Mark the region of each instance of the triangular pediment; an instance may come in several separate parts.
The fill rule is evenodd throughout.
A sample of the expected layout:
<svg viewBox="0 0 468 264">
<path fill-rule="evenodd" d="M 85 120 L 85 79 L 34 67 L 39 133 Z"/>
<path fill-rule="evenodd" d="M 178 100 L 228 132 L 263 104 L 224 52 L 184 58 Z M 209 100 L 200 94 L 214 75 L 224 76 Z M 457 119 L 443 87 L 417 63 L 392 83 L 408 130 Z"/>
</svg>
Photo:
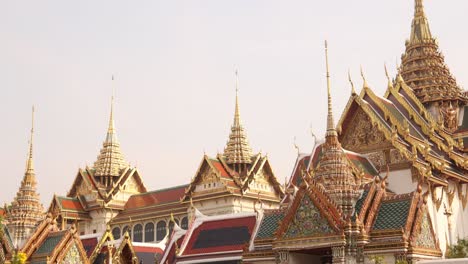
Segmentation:
<svg viewBox="0 0 468 264">
<path fill-rule="evenodd" d="M 341 140 L 343 148 L 356 152 L 365 153 L 391 146 L 391 142 L 386 139 L 384 134 L 378 128 L 375 121 L 373 122 L 367 113 L 362 108 L 358 107 L 354 111 L 353 113 L 346 116 L 344 121 L 347 125 L 346 127 L 342 127 Z"/>
<path fill-rule="evenodd" d="M 211 158 L 205 155 L 202 160 L 195 175 L 192 179 L 189 186 L 183 199 L 184 200 L 188 201 L 193 194 L 196 193 L 202 194 L 208 192 L 212 193 L 215 191 L 225 191 L 228 187 L 235 188 L 239 188 L 238 187 L 224 165 L 219 159 L 215 158 Z"/>
<path fill-rule="evenodd" d="M 292 220 L 283 236 L 284 239 L 288 239 L 304 237 L 310 237 L 328 235 L 336 233 L 326 218 L 322 214 L 308 195 L 304 195 L 296 211 Z"/>
<path fill-rule="evenodd" d="M 428 212 L 424 212 L 424 213 L 420 221 L 420 223 L 419 230 L 416 230 L 417 234 L 415 238 L 414 245 L 415 247 L 429 248 L 433 249 L 436 248 L 436 242 L 433 231 L 432 230 L 432 226 L 429 219 L 430 219 Z"/>
<path fill-rule="evenodd" d="M 274 174 L 268 159 L 267 157 L 260 157 L 254 166 L 255 166 L 243 185 L 243 190 L 246 190 L 257 193 L 269 193 L 276 196 L 281 197 L 285 194 L 278 180 Z"/>
</svg>

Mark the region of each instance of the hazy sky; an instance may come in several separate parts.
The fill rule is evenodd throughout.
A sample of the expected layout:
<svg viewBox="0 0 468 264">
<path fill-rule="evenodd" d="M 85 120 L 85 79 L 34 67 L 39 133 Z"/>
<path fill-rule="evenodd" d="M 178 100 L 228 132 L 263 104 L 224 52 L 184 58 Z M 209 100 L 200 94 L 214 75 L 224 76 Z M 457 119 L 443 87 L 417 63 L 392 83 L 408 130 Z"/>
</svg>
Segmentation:
<svg viewBox="0 0 468 264">
<path fill-rule="evenodd" d="M 39 191 L 45 207 L 49 206 L 53 192 L 64 196 L 70 188 L 79 168 L 94 163 L 104 138 L 108 122 L 112 88 L 111 75 L 115 75 L 116 98 L 115 122 L 122 149 L 127 160 L 138 167 L 148 190 L 188 183 L 194 175 L 205 152 L 212 156 L 223 151 L 233 118 L 235 89 L 234 69 L 239 69 L 241 116 L 254 151 L 267 153 L 277 177 L 283 182 L 290 173 L 296 157 L 293 141 L 295 135 L 302 152 L 311 151 L 313 141 L 309 133 L 311 124 L 316 135 L 323 136 L 326 122 L 326 92 L 323 41 L 328 38 L 335 120 L 338 121 L 350 93 L 346 74 L 350 68 L 356 87 L 363 86 L 358 67 L 362 65 L 371 87 L 379 94 L 383 94 L 386 87 L 383 65 L 386 61 L 393 76 L 396 62 L 404 50 L 404 43 L 409 35 L 413 9 L 413 0 L 293 1 L 253 0 L 221 1 L 115 1 L 12 1 L 0 0 L 0 84 L 1 98 L 0 163 L 2 167 L 0 202 L 11 202 L 24 174 L 32 104 L 36 106 L 35 164 Z M 440 1 L 427 0 L 425 4 L 433 34 L 438 38 L 447 63 L 461 85 L 467 84 L 468 39 L 466 13 L 468 2 L 460 0 Z"/>
</svg>

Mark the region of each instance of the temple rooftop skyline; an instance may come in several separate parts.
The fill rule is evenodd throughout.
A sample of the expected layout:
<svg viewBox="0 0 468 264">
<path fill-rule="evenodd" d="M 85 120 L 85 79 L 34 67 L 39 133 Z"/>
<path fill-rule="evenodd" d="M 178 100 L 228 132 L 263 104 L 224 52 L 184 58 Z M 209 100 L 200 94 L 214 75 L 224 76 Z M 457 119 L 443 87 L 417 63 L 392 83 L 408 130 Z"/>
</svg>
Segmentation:
<svg viewBox="0 0 468 264">
<path fill-rule="evenodd" d="M 179 2 L 168 4 L 157 3 L 128 6 L 119 1 L 111 6 L 105 3 L 58 4 L 48 10 L 49 5 L 10 3 L 0 13 L 0 30 L 5 33 L 6 42 L 0 44 L 0 54 L 4 59 L 0 64 L 0 85 L 4 100 L 0 107 L 0 117 L 4 123 L 1 135 L 0 163 L 5 165 L 0 202 L 11 202 L 23 177 L 27 155 L 31 104 L 36 106 L 34 161 L 39 193 L 44 206 L 48 207 L 53 193 L 65 194 L 79 167 L 92 166 L 101 147 L 108 124 L 110 97 L 112 93 L 112 73 L 116 78 L 115 124 L 122 150 L 127 161 L 138 167 L 148 189 L 152 190 L 187 183 L 195 173 L 203 151 L 212 156 L 223 152 L 232 122 L 235 93 L 235 69 L 239 69 L 239 93 L 243 124 L 254 152 L 267 153 L 277 177 L 282 181 L 290 175 L 296 155 L 293 145 L 295 136 L 302 152 L 311 152 L 313 140 L 309 133 L 309 123 L 317 136 L 325 132 L 326 102 L 325 80 L 323 76 L 323 39 L 329 39 L 334 120 L 339 119 L 351 91 L 347 78 L 349 68 L 358 94 L 363 86 L 358 67 L 362 65 L 369 85 L 381 96 L 387 84 L 383 65 L 386 61 L 391 77 L 396 75 L 395 65 L 404 51 L 404 40 L 409 38 L 413 1 L 408 0 L 385 3 L 365 0 L 344 4 L 338 9 L 331 3 L 316 5 L 305 2 L 283 5 L 275 1 L 266 3 L 224 3 L 208 2 L 203 6 Z M 425 10 L 430 18 L 432 34 L 437 37 L 447 63 L 460 86 L 466 87 L 468 77 L 463 71 L 466 66 L 468 38 L 460 26 L 464 21 L 463 10 L 467 10 L 468 4 L 463 1 L 425 1 Z"/>
</svg>

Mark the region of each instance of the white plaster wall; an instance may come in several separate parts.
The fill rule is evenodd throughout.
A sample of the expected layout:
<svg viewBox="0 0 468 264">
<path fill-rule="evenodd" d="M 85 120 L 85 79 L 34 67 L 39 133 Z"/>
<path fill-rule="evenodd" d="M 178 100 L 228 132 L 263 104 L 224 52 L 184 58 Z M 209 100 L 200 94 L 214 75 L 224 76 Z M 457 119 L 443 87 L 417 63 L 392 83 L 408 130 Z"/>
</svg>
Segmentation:
<svg viewBox="0 0 468 264">
<path fill-rule="evenodd" d="M 398 170 L 392 171 L 389 174 L 387 187 L 392 191 L 398 194 L 408 193 L 414 191 L 415 189 L 416 191 L 417 183 L 413 183 L 410 169 L 406 169 L 402 170 Z M 381 177 L 385 177 L 386 173 L 387 172 L 381 173 Z"/>
<path fill-rule="evenodd" d="M 468 207 L 464 209 L 456 191 L 451 207 L 451 216 L 448 218 L 446 214 L 446 206 L 449 210 L 449 201 L 446 192 L 444 192 L 441 207 L 437 210 L 436 206 L 432 199 L 432 195 L 428 197 L 428 208 L 436 235 L 439 240 L 441 250 L 445 255 L 447 244 L 456 244 L 458 238 L 468 238 Z M 437 198 L 440 199 L 442 192 L 442 188 L 437 188 L 436 190 Z M 456 190 L 456 184 L 451 182 L 449 184 L 449 190 Z M 450 220 L 452 227 L 450 232 L 448 227 Z M 424 192 L 428 189 L 424 186 L 423 191 Z"/>
</svg>

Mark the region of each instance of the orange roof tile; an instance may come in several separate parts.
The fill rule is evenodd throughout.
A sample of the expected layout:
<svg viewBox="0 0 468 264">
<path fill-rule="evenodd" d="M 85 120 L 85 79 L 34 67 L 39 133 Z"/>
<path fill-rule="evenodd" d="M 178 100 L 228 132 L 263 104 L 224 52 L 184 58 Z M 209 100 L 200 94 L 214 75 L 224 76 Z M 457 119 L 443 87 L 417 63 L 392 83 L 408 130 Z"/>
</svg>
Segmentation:
<svg viewBox="0 0 468 264">
<path fill-rule="evenodd" d="M 144 207 L 157 204 L 164 204 L 178 201 L 184 196 L 186 187 L 189 185 L 182 185 L 174 187 L 171 188 L 158 190 L 150 192 L 134 195 L 130 197 L 125 206 L 125 209 L 132 209 L 137 208 Z"/>
</svg>

